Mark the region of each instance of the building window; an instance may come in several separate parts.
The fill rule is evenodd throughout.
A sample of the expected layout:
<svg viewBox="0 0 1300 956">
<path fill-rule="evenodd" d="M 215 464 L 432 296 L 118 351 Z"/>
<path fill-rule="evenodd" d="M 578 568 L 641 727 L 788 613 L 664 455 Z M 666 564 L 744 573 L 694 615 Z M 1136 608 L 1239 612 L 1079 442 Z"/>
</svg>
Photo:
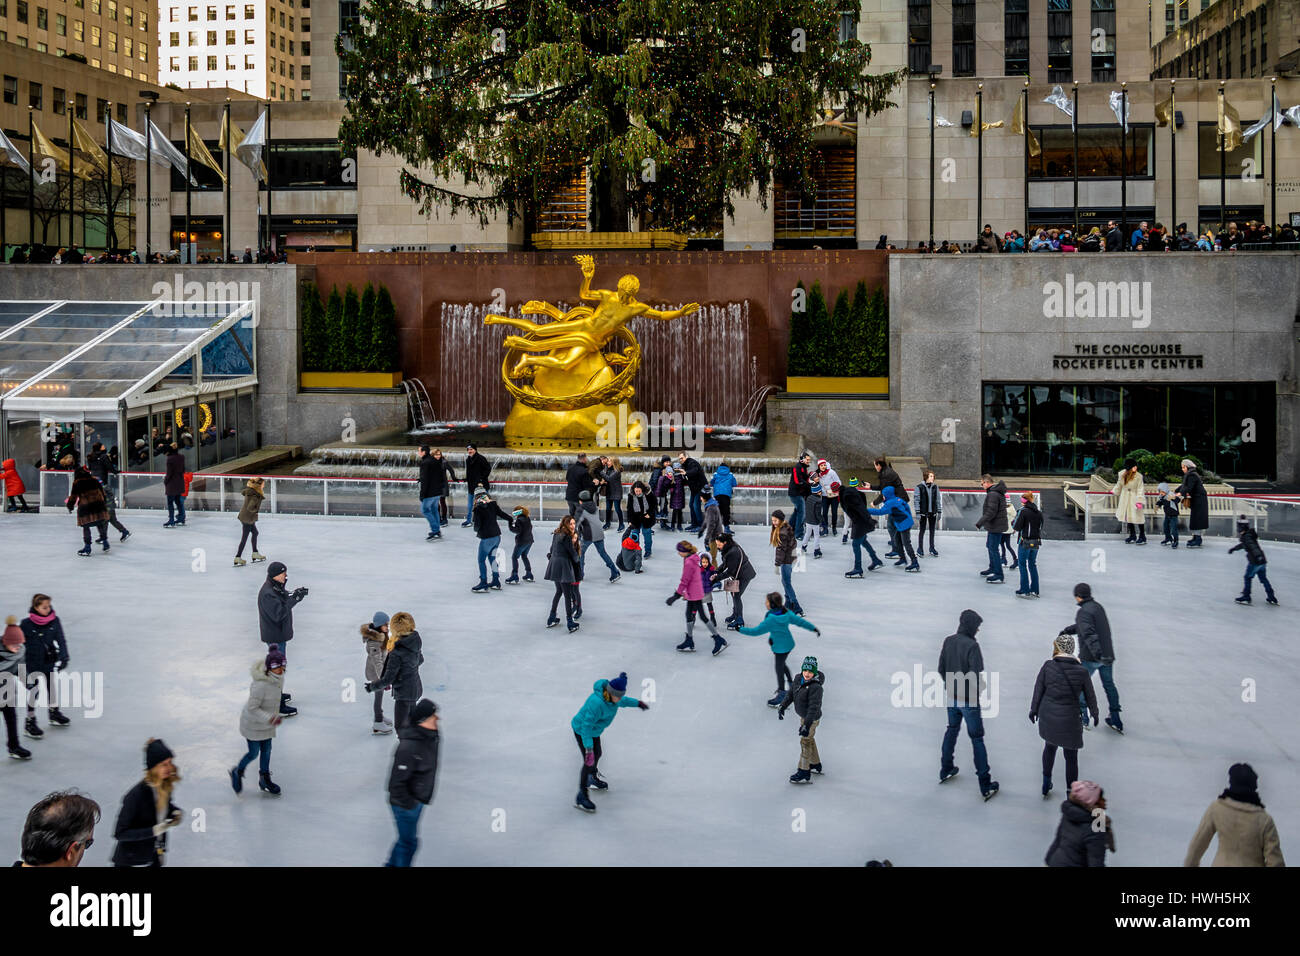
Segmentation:
<svg viewBox="0 0 1300 956">
<path fill-rule="evenodd" d="M 255 5 L 249 4 L 244 6 L 244 19 L 249 20 L 255 19 Z"/>
<path fill-rule="evenodd" d="M 302 101 L 306 101 L 310 100 L 310 90 L 305 89 L 301 92 L 300 99 Z"/>
<path fill-rule="evenodd" d="M 360 17 L 359 12 L 360 0 L 339 0 L 339 34 L 350 34 L 359 21 Z"/>
<path fill-rule="evenodd" d="M 279 11 L 279 24 L 282 29 L 285 28 L 286 20 L 286 15 L 283 11 Z"/>
<path fill-rule="evenodd" d="M 129 27 L 134 26 L 134 14 L 131 7 L 124 7 L 123 12 L 124 26 Z"/>
<path fill-rule="evenodd" d="M 106 100 L 101 98 L 96 98 L 96 122 L 103 124 L 108 113 L 108 104 Z"/>
<path fill-rule="evenodd" d="M 282 101 L 286 99 L 286 89 L 284 85 L 279 85 L 279 97 Z"/>
<path fill-rule="evenodd" d="M 46 43 L 39 41 L 36 44 L 36 48 L 38 52 L 48 52 L 48 47 Z"/>
<path fill-rule="evenodd" d="M 75 20 L 73 23 L 73 39 L 77 42 L 84 42 L 84 21 L 80 20 Z"/>
<path fill-rule="evenodd" d="M 1115 0 L 1092 0 L 1091 9 L 1091 34 L 1095 37 L 1098 31 L 1104 31 L 1104 50 L 1099 52 L 1096 48 L 1096 40 L 1090 45 L 1092 82 L 1114 82 L 1116 78 L 1116 23 Z"/>
<path fill-rule="evenodd" d="M 118 38 L 117 34 L 110 30 L 107 34 L 108 43 L 107 44 L 107 48 L 109 52 L 116 53 L 118 48 L 117 42 Z"/>
<path fill-rule="evenodd" d="M 975 76 L 975 0 L 952 0 L 953 67 L 951 72 L 953 76 Z"/>
<path fill-rule="evenodd" d="M 268 57 L 269 69 L 273 74 L 276 67 L 276 59 L 272 56 Z"/>
<path fill-rule="evenodd" d="M 60 36 L 67 36 L 67 20 L 65 15 L 61 14 L 56 14 L 56 34 Z M 1253 38 L 1253 24 L 1252 26 L 1252 40 Z"/>
<path fill-rule="evenodd" d="M 293 56 L 295 52 L 295 44 L 293 40 L 288 40 L 288 52 L 290 56 Z"/>
<path fill-rule="evenodd" d="M 138 60 L 146 63 L 148 62 L 147 47 L 144 42 L 138 43 Z"/>
<path fill-rule="evenodd" d="M 92 23 L 91 28 L 91 45 L 94 47 L 101 47 L 101 26 Z"/>
<path fill-rule="evenodd" d="M 1009 76 L 1029 76 L 1029 33 L 1028 0 L 1006 0 L 1004 15 L 1005 55 L 1004 73 Z"/>
<path fill-rule="evenodd" d="M 300 25 L 302 33 L 310 33 L 310 17 L 302 17 L 300 20 Z"/>
<path fill-rule="evenodd" d="M 206 9 L 206 19 L 209 21 L 216 21 L 218 18 L 218 8 L 215 6 L 208 6 Z"/>
<path fill-rule="evenodd" d="M 251 44 L 255 43 L 255 30 L 245 30 L 244 35 L 244 40 L 245 44 Z"/>
<path fill-rule="evenodd" d="M 276 39 L 276 34 L 272 31 L 268 34 L 269 45 L 273 48 L 275 47 Z"/>
<path fill-rule="evenodd" d="M 1048 0 L 1048 81 L 1054 83 L 1064 83 L 1073 81 L 1072 44 L 1073 29 L 1072 20 L 1072 0 Z"/>
<path fill-rule="evenodd" d="M 1218 150 L 1219 138 L 1216 122 L 1198 123 L 1198 175 L 1200 179 L 1215 179 L 1220 179 L 1221 155 Z M 1236 149 L 1228 151 L 1222 162 L 1225 175 L 1230 180 L 1241 176 L 1246 163 L 1253 163 L 1256 170 L 1263 168 L 1263 145 L 1265 137 L 1260 135 Z M 1242 123 L 1243 127 L 1250 126 L 1253 121 Z"/>
<path fill-rule="evenodd" d="M 234 45 L 237 41 L 237 31 L 233 30 L 227 30 L 225 33 L 225 43 L 228 45 Z"/>
<path fill-rule="evenodd" d="M 178 8 L 171 8 L 169 11 L 169 22 L 178 22 L 180 18 L 179 14 L 180 12 Z"/>
<path fill-rule="evenodd" d="M 132 39 L 128 36 L 123 35 L 123 52 L 125 57 L 129 59 L 133 57 L 134 53 L 134 44 Z"/>
<path fill-rule="evenodd" d="M 117 118 L 118 122 L 125 124 L 128 120 L 128 109 L 126 104 L 118 102 L 116 105 Z"/>
<path fill-rule="evenodd" d="M 282 34 L 279 38 L 279 49 L 281 53 L 285 52 L 285 38 Z"/>
<path fill-rule="evenodd" d="M 1262 7 L 1258 9 L 1260 33 L 1260 62 L 1263 69 L 1267 71 L 1269 66 L 1267 48 L 1267 7 Z"/>
<path fill-rule="evenodd" d="M 233 71 L 238 69 L 237 58 L 231 55 L 227 55 L 225 58 L 225 69 L 228 71 Z"/>
<path fill-rule="evenodd" d="M 288 77 L 291 81 L 295 78 L 294 73 L 294 65 L 290 64 L 288 68 Z"/>
<path fill-rule="evenodd" d="M 245 54 L 244 61 L 244 70 L 251 70 L 256 68 L 254 56 L 250 54 Z"/>
<path fill-rule="evenodd" d="M 208 55 L 206 58 L 206 67 L 208 71 L 216 71 L 218 68 L 218 57 L 214 55 Z"/>
<path fill-rule="evenodd" d="M 170 57 L 169 62 L 169 69 L 173 72 L 179 72 L 180 68 L 179 63 L 179 57 Z"/>
<path fill-rule="evenodd" d="M 198 56 L 189 56 L 187 59 L 187 67 L 190 72 L 198 72 Z"/>
<path fill-rule="evenodd" d="M 1243 21 L 1238 23 L 1240 59 L 1240 77 L 1245 78 L 1248 72 L 1247 57 L 1247 36 L 1246 25 Z"/>
<path fill-rule="evenodd" d="M 1151 179 L 1154 175 L 1154 126 L 1131 123 L 1128 136 L 1127 158 L 1121 155 L 1122 134 L 1118 125 L 1090 126 L 1080 124 L 1078 131 L 1079 179 L 1120 179 L 1126 161 L 1128 179 Z M 1073 179 L 1073 132 L 1069 125 L 1033 128 L 1041 146 L 1041 154 L 1030 159 L 1029 174 L 1031 180 Z"/>
<path fill-rule="evenodd" d="M 85 94 L 77 93 L 75 96 L 75 117 L 83 120 L 87 119 L 87 98 Z"/>
<path fill-rule="evenodd" d="M 294 19 L 291 15 L 288 19 L 288 28 L 290 32 L 294 32 Z"/>
<path fill-rule="evenodd" d="M 311 53 L 310 41 L 301 41 L 301 55 L 304 57 L 310 57 Z"/>
<path fill-rule="evenodd" d="M 41 84 L 29 81 L 29 106 L 36 110 L 43 110 L 43 88 Z"/>
<path fill-rule="evenodd" d="M 53 90 L 53 113 L 60 115 L 65 115 L 67 106 L 66 99 L 66 92 L 64 89 L 55 87 Z"/>
<path fill-rule="evenodd" d="M 117 4 L 117 0 L 108 0 L 107 9 L 107 15 L 109 20 L 116 22 L 118 18 Z"/>
<path fill-rule="evenodd" d="M 28 10 L 28 5 L 26 0 L 17 0 L 16 7 L 16 18 L 20 24 L 27 24 L 29 15 Z"/>
<path fill-rule="evenodd" d="M 206 45 L 211 46 L 215 46 L 217 43 L 217 32 L 214 30 L 208 30 L 206 33 Z"/>
<path fill-rule="evenodd" d="M 197 22 L 199 19 L 199 14 L 198 7 L 192 6 L 187 8 L 187 18 L 189 22 Z"/>
<path fill-rule="evenodd" d="M 90 0 L 90 7 L 91 13 L 98 15 L 101 13 L 101 4 L 100 0 Z"/>
<path fill-rule="evenodd" d="M 276 139 L 274 152 L 268 161 L 271 183 L 277 189 L 355 189 L 357 184 L 343 181 L 343 153 L 338 141 L 320 140 L 281 141 Z"/>
<path fill-rule="evenodd" d="M 1257 52 L 1256 18 L 1253 12 L 1247 17 L 1250 34 L 1250 61 L 1251 75 L 1254 76 L 1258 63 Z"/>
<path fill-rule="evenodd" d="M 915 74 L 927 74 L 931 59 L 931 0 L 908 0 L 908 60 L 909 70 Z"/>
<path fill-rule="evenodd" d="M 17 105 L 18 99 L 18 81 L 16 77 L 5 75 L 3 78 L 3 103 L 9 105 Z"/>
<path fill-rule="evenodd" d="M 309 81 L 311 78 L 311 69 L 310 65 L 303 65 L 301 68 L 300 78 L 304 81 Z"/>
<path fill-rule="evenodd" d="M 179 32 L 169 32 L 169 46 L 173 47 L 177 47 L 180 45 L 179 40 Z"/>
<path fill-rule="evenodd" d="M 43 7 L 37 7 L 37 26 L 38 30 L 48 30 L 48 18 L 47 9 Z"/>
<path fill-rule="evenodd" d="M 280 76 L 285 76 L 285 67 L 286 65 L 284 60 L 281 60 L 278 65 L 278 71 Z"/>
</svg>

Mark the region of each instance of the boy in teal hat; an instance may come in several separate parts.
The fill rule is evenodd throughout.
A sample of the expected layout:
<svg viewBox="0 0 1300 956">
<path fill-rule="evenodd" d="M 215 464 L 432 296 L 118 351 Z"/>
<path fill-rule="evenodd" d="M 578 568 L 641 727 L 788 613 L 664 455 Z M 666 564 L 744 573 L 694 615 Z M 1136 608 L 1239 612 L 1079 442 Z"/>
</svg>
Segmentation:
<svg viewBox="0 0 1300 956">
<path fill-rule="evenodd" d="M 811 783 L 811 772 L 822 773 L 822 766 L 815 740 L 815 731 L 821 719 L 824 681 L 824 675 L 819 669 L 817 657 L 808 656 L 803 659 L 800 676 L 795 680 L 791 692 L 778 709 L 778 718 L 783 720 L 786 709 L 793 705 L 796 715 L 801 719 L 799 729 L 801 753 L 797 772 L 789 778 L 791 783 Z"/>
</svg>

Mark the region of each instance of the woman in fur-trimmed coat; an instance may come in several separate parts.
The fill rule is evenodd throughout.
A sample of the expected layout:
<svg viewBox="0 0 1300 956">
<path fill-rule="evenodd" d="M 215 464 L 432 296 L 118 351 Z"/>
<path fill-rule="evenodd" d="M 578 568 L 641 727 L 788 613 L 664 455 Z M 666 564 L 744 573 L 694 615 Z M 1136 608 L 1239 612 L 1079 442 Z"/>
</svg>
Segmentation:
<svg viewBox="0 0 1300 956">
<path fill-rule="evenodd" d="M 77 513 L 77 522 L 82 531 L 83 539 L 83 548 L 77 553 L 88 557 L 91 553 L 91 527 L 98 528 L 98 540 L 104 552 L 108 552 L 110 548 L 106 535 L 109 516 L 106 499 L 102 487 L 96 478 L 82 465 L 77 465 L 70 493 L 66 502 L 69 513 L 75 509 Z"/>
<path fill-rule="evenodd" d="M 371 621 L 360 625 L 360 633 L 366 653 L 365 678 L 367 682 L 378 681 L 383 673 L 388 651 L 388 644 L 390 640 L 389 617 L 385 612 L 380 611 L 375 613 Z M 374 714 L 372 728 L 373 734 L 387 734 L 393 732 L 393 722 L 386 719 L 383 713 L 384 688 L 380 686 L 373 691 L 374 705 Z"/>
</svg>

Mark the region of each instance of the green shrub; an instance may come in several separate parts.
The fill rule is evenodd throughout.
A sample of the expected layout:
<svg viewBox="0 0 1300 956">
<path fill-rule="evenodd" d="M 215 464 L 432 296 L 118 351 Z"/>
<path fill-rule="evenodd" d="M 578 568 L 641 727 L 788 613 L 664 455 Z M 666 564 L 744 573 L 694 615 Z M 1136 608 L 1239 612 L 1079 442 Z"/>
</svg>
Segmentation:
<svg viewBox="0 0 1300 956">
<path fill-rule="evenodd" d="M 344 310 L 344 300 L 336 285 L 331 291 L 325 307 L 325 349 L 324 366 L 320 371 L 345 371 L 348 363 L 347 355 L 348 339 L 345 333 Z"/>
<path fill-rule="evenodd" d="M 302 341 L 302 355 L 303 371 L 312 372 L 324 371 L 328 352 L 327 348 L 324 307 L 321 302 L 319 290 L 314 283 L 307 282 L 302 288 L 300 321 Z"/>
<path fill-rule="evenodd" d="M 372 324 L 372 336 L 371 351 L 373 366 L 373 371 L 394 372 L 399 370 L 399 348 L 395 308 L 389 290 L 381 283 L 376 293 Z"/>
<path fill-rule="evenodd" d="M 373 352 L 373 325 L 376 295 L 373 283 L 367 282 L 361 295 L 357 322 L 353 330 L 353 355 L 356 369 L 362 371 L 379 371 Z"/>
<path fill-rule="evenodd" d="M 1204 479 L 1212 476 L 1205 470 L 1200 460 L 1195 455 L 1182 455 L 1171 452 L 1154 453 L 1146 449 L 1135 449 L 1122 454 L 1115 460 L 1114 469 L 1117 474 L 1122 469 L 1126 458 L 1133 458 L 1145 481 L 1150 484 L 1155 484 L 1161 481 L 1182 481 L 1181 463 L 1184 458 L 1193 461 Z"/>
</svg>

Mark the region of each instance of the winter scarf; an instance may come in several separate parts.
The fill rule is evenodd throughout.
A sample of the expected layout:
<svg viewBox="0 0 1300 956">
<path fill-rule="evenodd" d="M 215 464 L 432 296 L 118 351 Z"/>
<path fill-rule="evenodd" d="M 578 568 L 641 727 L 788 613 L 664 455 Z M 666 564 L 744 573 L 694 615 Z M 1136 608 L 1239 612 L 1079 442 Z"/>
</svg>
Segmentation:
<svg viewBox="0 0 1300 956">
<path fill-rule="evenodd" d="M 51 613 L 47 615 L 40 615 L 33 611 L 29 612 L 29 619 L 39 626 L 45 626 L 52 622 L 57 616 L 51 608 Z"/>
</svg>

